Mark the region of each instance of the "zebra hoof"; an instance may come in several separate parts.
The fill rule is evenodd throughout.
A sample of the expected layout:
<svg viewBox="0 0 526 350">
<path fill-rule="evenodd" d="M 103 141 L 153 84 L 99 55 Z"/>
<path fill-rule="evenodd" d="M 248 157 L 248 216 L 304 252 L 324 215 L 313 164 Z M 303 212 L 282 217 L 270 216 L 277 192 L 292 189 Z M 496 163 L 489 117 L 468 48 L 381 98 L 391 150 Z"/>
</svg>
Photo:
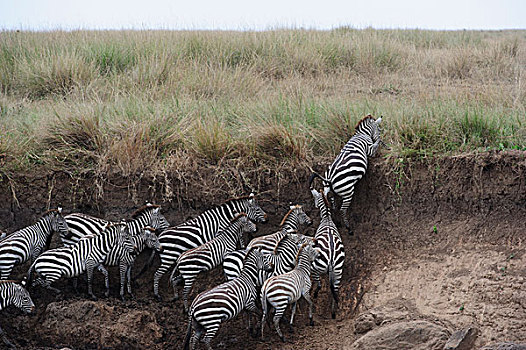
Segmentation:
<svg viewBox="0 0 526 350">
<path fill-rule="evenodd" d="M 292 333 L 290 334 L 294 333 L 294 330 L 291 324 L 289 327 L 289 333 Z"/>
<path fill-rule="evenodd" d="M 126 302 L 126 297 L 125 299 L 124 295 L 120 295 L 120 298 L 123 303 Z"/>
<path fill-rule="evenodd" d="M 98 298 L 93 294 L 91 294 L 90 297 L 91 300 L 94 301 L 98 301 Z"/>
<path fill-rule="evenodd" d="M 155 301 L 162 302 L 162 297 L 161 296 L 157 294 L 158 295 L 154 295 L 154 298 L 157 300 Z"/>
<path fill-rule="evenodd" d="M 284 336 L 280 336 L 282 342 L 285 343 L 286 343 L 286 338 Z"/>
<path fill-rule="evenodd" d="M 331 315 L 333 320 L 334 319 L 336 318 L 336 313 L 333 312 Z"/>
<path fill-rule="evenodd" d="M 311 318 L 309 322 L 310 327 L 311 326 L 314 326 L 314 322 L 312 318 Z"/>
</svg>

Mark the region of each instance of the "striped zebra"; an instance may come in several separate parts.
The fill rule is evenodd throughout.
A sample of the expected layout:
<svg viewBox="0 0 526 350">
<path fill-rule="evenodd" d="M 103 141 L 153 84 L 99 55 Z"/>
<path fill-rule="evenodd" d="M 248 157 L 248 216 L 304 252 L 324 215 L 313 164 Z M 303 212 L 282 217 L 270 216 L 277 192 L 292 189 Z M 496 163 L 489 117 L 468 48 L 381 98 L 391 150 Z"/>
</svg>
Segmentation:
<svg viewBox="0 0 526 350">
<path fill-rule="evenodd" d="M 37 278 L 33 282 L 33 286 L 37 285 L 41 285 L 57 293 L 61 290 L 51 287 L 51 284 L 62 277 L 75 277 L 87 271 L 88 289 L 88 294 L 94 300 L 98 300 L 92 291 L 92 284 L 93 270 L 103 263 L 107 255 L 115 245 L 121 245 L 125 247 L 126 251 L 132 253 L 134 250 L 126 224 L 123 222 L 118 224 L 109 224 L 103 232 L 99 235 L 89 235 L 82 238 L 75 244 L 71 246 L 58 248 L 47 251 L 39 256 L 32 265 L 28 272 L 27 279 L 29 284 L 31 281 L 31 274 L 34 269 Z M 105 275 L 105 279 L 106 291 L 109 287 L 109 280 L 107 272 L 102 271 Z"/>
<path fill-rule="evenodd" d="M 225 228 L 236 215 L 242 212 L 246 213 L 249 219 L 255 222 L 267 222 L 267 215 L 259 206 L 256 201 L 254 194 L 250 194 L 249 196 L 236 199 L 230 200 L 220 206 L 214 208 L 206 211 L 197 217 L 193 219 L 174 227 L 169 228 L 162 231 L 159 236 L 159 241 L 164 250 L 160 254 L 161 264 L 155 273 L 153 283 L 154 295 L 158 300 L 162 300 L 159 294 L 159 282 L 161 278 L 175 263 L 181 254 L 186 251 L 197 247 L 209 241 L 216 236 L 219 231 Z"/>
<path fill-rule="evenodd" d="M 264 339 L 264 331 L 265 321 L 269 311 L 269 304 L 275 311 L 273 321 L 277 332 L 283 342 L 285 342 L 284 336 L 280 328 L 279 323 L 288 305 L 292 303 L 292 311 L 289 326 L 292 333 L 292 326 L 298 300 L 302 297 L 309 303 L 309 315 L 310 325 L 314 326 L 312 315 L 313 304 L 310 298 L 311 281 L 310 277 L 311 273 L 311 263 L 319 256 L 319 251 L 312 246 L 313 242 L 311 244 L 306 243 L 299 249 L 296 260 L 296 266 L 292 271 L 269 278 L 263 285 L 261 291 L 261 302 L 263 313 L 261 323 L 261 338 Z"/>
<path fill-rule="evenodd" d="M 0 283 L 0 311 L 12 305 L 19 309 L 25 313 L 34 313 L 35 306 L 27 290 L 21 285 L 13 281 L 6 280 L 2 280 Z M 13 343 L 8 340 L 6 335 L 0 326 L 0 335 L 5 345 L 10 348 L 14 349 L 16 348 Z"/>
<path fill-rule="evenodd" d="M 262 285 L 269 277 L 279 275 L 291 271 L 296 266 L 296 259 L 298 251 L 302 244 L 313 241 L 311 237 L 296 233 L 288 233 L 282 237 L 271 252 L 267 252 L 260 248 L 264 254 L 268 254 L 268 257 L 275 269 L 270 273 L 260 271 L 259 280 L 259 285 Z M 248 249 L 244 250 L 238 250 L 231 253 L 226 257 L 223 265 L 225 277 L 228 281 L 238 277 L 243 267 L 243 263 Z"/>
<path fill-rule="evenodd" d="M 53 232 L 58 232 L 61 234 L 68 231 L 68 226 L 62 214 L 62 208 L 47 211 L 35 224 L 17 231 L 0 241 L 0 279 L 5 280 L 9 278 L 14 266 L 25 263 L 29 260 L 34 261 L 43 251 L 49 247 Z"/>
<path fill-rule="evenodd" d="M 61 235 L 63 246 L 70 246 L 76 243 L 83 237 L 87 235 L 97 235 L 101 233 L 107 224 L 118 223 L 80 213 L 73 213 L 65 216 L 66 221 L 68 225 L 69 231 Z M 165 217 L 161 214 L 161 210 L 160 206 L 147 203 L 146 205 L 136 210 L 132 215 L 132 220 L 127 222 L 128 230 L 132 236 L 138 235 L 143 231 L 144 227 L 149 226 L 161 230 L 169 227 L 169 224 Z"/>
<path fill-rule="evenodd" d="M 125 301 L 124 294 L 124 285 L 127 280 L 127 292 L 133 297 L 131 286 L 131 270 L 137 256 L 139 254 L 147 247 L 158 252 L 162 251 L 156 232 L 155 228 L 148 226 L 141 230 L 141 234 L 130 235 L 131 242 L 135 249 L 133 252 L 128 251 L 124 245 L 116 245 L 110 250 L 103 263 L 106 266 L 119 266 L 120 278 L 120 294 L 121 300 Z M 98 268 L 105 276 L 107 272 L 103 265 L 99 265 Z M 105 294 L 107 298 L 109 295 L 109 288 L 108 287 Z M 129 226 L 126 226 L 127 231 Z"/>
<path fill-rule="evenodd" d="M 315 177 L 319 177 L 323 181 L 325 197 L 330 192 L 341 197 L 342 201 L 340 209 L 340 214 L 346 228 L 351 235 L 353 234 L 350 228 L 349 218 L 347 216 L 347 212 L 353 197 L 356 183 L 365 175 L 368 163 L 368 157 L 374 156 L 381 142 L 379 125 L 383 117 L 379 117 L 376 121 L 371 115 L 367 115 L 357 124 L 355 133 L 344 146 L 330 167 L 328 168 L 323 176 L 313 173 L 310 179 L 310 185 L 312 188 L 312 183 Z M 331 201 L 334 208 L 334 199 L 332 196 Z"/>
<path fill-rule="evenodd" d="M 331 313 L 333 320 L 336 315 L 336 309 L 338 308 L 339 298 L 338 294 L 342 276 L 345 257 L 344 247 L 339 233 L 332 219 L 329 208 L 329 204 L 324 194 L 319 192 L 314 189 L 310 189 L 314 199 L 315 205 L 320 211 L 321 220 L 314 237 L 316 243 L 313 247 L 319 248 L 320 252 L 319 256 L 313 263 L 313 269 L 312 274 L 313 280 L 318 284 L 314 292 L 315 299 L 321 287 L 320 275 L 328 272 L 331 292 L 333 298 L 331 308 Z"/>
<path fill-rule="evenodd" d="M 249 243 L 246 250 L 235 251 L 225 257 L 223 264 L 224 275 L 228 281 L 238 276 L 243 266 L 243 260 L 249 248 L 254 247 L 259 247 L 263 253 L 269 253 L 273 252 L 277 243 L 288 234 L 298 231 L 301 225 L 311 226 L 312 221 L 304 211 L 302 205 L 290 205 L 290 209 L 284 217 L 280 225 L 280 230 L 275 233 L 254 238 Z"/>
<path fill-rule="evenodd" d="M 188 312 L 188 297 L 192 288 L 193 284 L 199 273 L 212 270 L 223 262 L 225 255 L 235 250 L 238 243 L 242 241 L 244 233 L 252 233 L 256 231 L 256 225 L 250 221 L 245 213 L 239 213 L 231 222 L 229 226 L 222 230 L 215 238 L 196 248 L 184 252 L 178 259 L 175 267 L 170 278 L 177 299 L 177 293 L 175 292 L 176 286 L 180 281 L 184 281 L 183 295 L 184 311 Z"/>
<path fill-rule="evenodd" d="M 217 332 L 221 323 L 231 319 L 238 315 L 242 310 L 246 310 L 254 314 L 258 313 L 256 302 L 257 292 L 256 288 L 258 271 L 262 269 L 268 271 L 272 271 L 272 266 L 264 256 L 259 249 L 255 248 L 248 252 L 242 273 L 238 278 L 215 287 L 208 291 L 199 294 L 192 303 L 188 313 L 189 317 L 188 327 L 184 345 L 184 349 L 194 349 L 205 332 L 203 340 L 209 350 L 212 349 L 210 343 Z"/>
</svg>

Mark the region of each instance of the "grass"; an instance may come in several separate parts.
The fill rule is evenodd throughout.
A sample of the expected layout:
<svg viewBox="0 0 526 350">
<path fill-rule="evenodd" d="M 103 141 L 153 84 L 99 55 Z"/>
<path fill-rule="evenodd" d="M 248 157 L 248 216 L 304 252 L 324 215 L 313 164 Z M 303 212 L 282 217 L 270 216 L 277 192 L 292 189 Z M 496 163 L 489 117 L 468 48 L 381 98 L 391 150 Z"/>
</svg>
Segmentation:
<svg viewBox="0 0 526 350">
<path fill-rule="evenodd" d="M 526 96 L 524 81 L 526 31 L 446 31 L 353 29 L 344 27 L 329 31 L 281 30 L 262 32 L 146 31 L 0 32 L 0 173 L 24 172 L 37 167 L 66 171 L 72 174 L 116 174 L 126 176 L 148 173 L 155 175 L 190 159 L 213 166 L 250 160 L 265 167 L 286 163 L 305 165 L 317 158 L 332 158 L 352 134 L 357 121 L 368 113 L 384 116 L 383 135 L 390 148 L 381 152 L 391 159 L 439 155 L 490 149 L 526 149 Z"/>
</svg>

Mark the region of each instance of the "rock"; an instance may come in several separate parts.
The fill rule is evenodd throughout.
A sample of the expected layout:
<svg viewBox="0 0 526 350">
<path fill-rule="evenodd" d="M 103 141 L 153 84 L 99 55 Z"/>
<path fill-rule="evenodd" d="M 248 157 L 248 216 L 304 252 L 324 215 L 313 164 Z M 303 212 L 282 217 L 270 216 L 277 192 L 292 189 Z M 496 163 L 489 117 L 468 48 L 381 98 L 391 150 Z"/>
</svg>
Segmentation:
<svg viewBox="0 0 526 350">
<path fill-rule="evenodd" d="M 442 326 L 425 321 L 409 321 L 407 322 L 399 322 L 387 324 L 371 330 L 349 346 L 343 348 L 346 350 L 399 350 L 403 349 L 420 350 L 442 350 L 449 337 L 449 332 Z"/>
<path fill-rule="evenodd" d="M 504 343 L 499 343 L 485 346 L 479 350 L 526 350 L 526 344 L 519 344 L 508 342 L 502 342 Z"/>
<path fill-rule="evenodd" d="M 375 320 L 374 316 L 370 313 L 364 313 L 366 314 L 362 314 L 356 319 L 355 324 L 355 333 L 358 334 L 363 334 L 373 329 L 375 325 Z"/>
<path fill-rule="evenodd" d="M 444 346 L 444 350 L 471 350 L 473 347 L 479 331 L 475 328 L 465 328 L 467 329 L 460 330 L 453 333 Z"/>
</svg>

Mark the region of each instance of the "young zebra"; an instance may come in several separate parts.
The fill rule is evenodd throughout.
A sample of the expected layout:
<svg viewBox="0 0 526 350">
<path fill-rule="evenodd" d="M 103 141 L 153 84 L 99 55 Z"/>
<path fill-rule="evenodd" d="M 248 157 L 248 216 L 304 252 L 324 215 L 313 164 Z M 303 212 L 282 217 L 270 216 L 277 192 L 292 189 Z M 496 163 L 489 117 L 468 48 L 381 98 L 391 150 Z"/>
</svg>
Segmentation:
<svg viewBox="0 0 526 350">
<path fill-rule="evenodd" d="M 381 141 L 379 124 L 383 118 L 374 119 L 370 114 L 361 120 L 357 125 L 355 134 L 350 138 L 332 164 L 326 171 L 323 177 L 317 173 L 313 173 L 310 179 L 310 187 L 315 177 L 322 179 L 324 187 L 324 195 L 327 196 L 330 191 L 342 198 L 342 203 L 340 209 L 341 217 L 348 232 L 352 235 L 347 212 L 353 197 L 355 185 L 366 173 L 368 162 L 368 157 L 374 156 Z M 334 198 L 331 198 L 332 203 L 334 208 Z"/>
<path fill-rule="evenodd" d="M 246 252 L 253 247 L 259 247 L 263 253 L 269 253 L 273 252 L 277 243 L 288 234 L 298 231 L 301 225 L 311 226 L 312 221 L 304 211 L 302 205 L 290 205 L 290 209 L 284 217 L 280 225 L 280 230 L 275 233 L 254 238 L 249 243 L 246 250 L 236 251 L 226 256 L 223 263 L 223 268 L 226 279 L 230 280 L 238 276 L 243 266 L 243 262 Z"/>
<path fill-rule="evenodd" d="M 188 312 L 188 297 L 192 288 L 193 284 L 199 273 L 211 270 L 223 262 L 225 255 L 235 250 L 238 242 L 242 242 L 244 233 L 252 233 L 256 231 L 256 225 L 250 221 L 245 213 L 240 213 L 232 220 L 230 225 L 220 232 L 218 236 L 214 238 L 210 241 L 196 248 L 187 251 L 180 256 L 170 278 L 177 299 L 176 284 L 182 280 L 184 281 L 183 295 L 184 311 Z"/>
<path fill-rule="evenodd" d="M 197 217 L 193 219 L 174 227 L 169 228 L 162 231 L 159 236 L 159 241 L 164 250 L 160 254 L 161 264 L 155 273 L 153 287 L 154 291 L 154 295 L 158 300 L 162 300 L 159 294 L 159 282 L 161 278 L 175 263 L 181 254 L 186 251 L 197 247 L 209 241 L 216 236 L 218 231 L 224 229 L 237 214 L 242 212 L 246 213 L 249 219 L 255 222 L 267 222 L 267 214 L 260 208 L 255 199 L 254 194 L 250 194 L 250 196 L 228 201 L 222 205 L 206 211 Z"/>
<path fill-rule="evenodd" d="M 302 296 L 309 303 L 309 315 L 310 325 L 313 326 L 312 312 L 313 304 L 310 298 L 310 294 L 311 282 L 310 278 L 311 272 L 311 264 L 317 257 L 319 252 L 311 246 L 313 244 L 305 243 L 299 250 L 297 257 L 297 263 L 295 268 L 290 272 L 272 277 L 265 281 L 261 290 L 261 303 L 263 311 L 261 326 L 261 336 L 264 340 L 264 330 L 265 322 L 269 309 L 269 304 L 274 308 L 275 312 L 273 320 L 276 330 L 282 341 L 285 342 L 285 338 L 279 326 L 279 323 L 288 305 L 292 303 L 292 311 L 289 326 L 291 331 L 296 308 L 297 302 Z"/>
<path fill-rule="evenodd" d="M 118 224 L 111 224 L 99 235 L 95 235 L 85 236 L 72 246 L 58 248 L 47 251 L 38 257 L 29 270 L 27 278 L 29 284 L 31 281 L 31 274 L 34 269 L 37 276 L 32 286 L 41 285 L 60 294 L 60 290 L 52 287 L 51 284 L 62 277 L 75 277 L 87 271 L 88 287 L 88 294 L 94 300 L 98 300 L 92 291 L 92 278 L 94 268 L 102 264 L 106 256 L 115 245 L 122 245 L 127 252 L 132 253 L 134 249 L 125 223 Z M 106 289 L 109 289 L 109 279 L 106 271 L 105 275 Z"/>
<path fill-rule="evenodd" d="M 96 235 L 100 234 L 107 224 L 118 223 L 80 213 L 73 213 L 65 216 L 66 221 L 68 225 L 69 231 L 60 236 L 64 246 L 70 246 L 76 243 L 83 237 L 87 235 Z M 161 214 L 161 210 L 160 206 L 147 203 L 146 205 L 136 210 L 132 215 L 132 220 L 127 222 L 128 230 L 132 236 L 139 235 L 146 226 L 161 230 L 169 227 L 169 224 L 165 217 Z"/>
<path fill-rule="evenodd" d="M 315 205 L 320 211 L 321 220 L 314 237 L 316 243 L 314 247 L 319 249 L 320 253 L 317 259 L 313 262 L 312 269 L 313 267 L 312 275 L 313 279 L 317 284 L 314 294 L 315 299 L 321 287 L 320 275 L 328 272 L 331 292 L 333 298 L 331 308 L 331 314 L 333 319 L 335 318 L 339 300 L 338 294 L 342 276 L 345 257 L 344 247 L 339 233 L 332 219 L 329 208 L 329 204 L 325 196 L 321 193 L 311 188 L 311 192 L 314 198 Z"/>
<path fill-rule="evenodd" d="M 62 214 L 62 208 L 54 210 L 50 210 L 43 215 L 42 218 L 33 225 L 24 228 L 11 234 L 0 242 L 0 279 L 4 280 L 8 279 L 15 265 L 24 263 L 31 259 L 33 262 L 43 251 L 49 247 L 53 232 L 63 233 L 68 231 L 68 226 Z"/>
<path fill-rule="evenodd" d="M 124 301 L 124 285 L 127 280 L 127 292 L 133 297 L 131 286 L 131 270 L 137 256 L 139 254 L 147 247 L 158 252 L 162 251 L 158 238 L 156 234 L 156 229 L 149 226 L 147 226 L 138 234 L 129 236 L 135 249 L 132 253 L 129 252 L 124 245 L 116 245 L 110 250 L 103 263 L 106 266 L 119 266 L 120 276 L 120 296 L 122 301 Z M 103 265 L 99 265 L 98 269 L 106 276 L 108 273 Z M 105 294 L 107 298 L 109 295 L 109 288 L 108 287 Z M 128 226 L 127 224 L 126 230 L 128 230 Z"/>
<path fill-rule="evenodd" d="M 34 312 L 35 306 L 27 290 L 21 285 L 13 281 L 3 280 L 5 281 L 0 281 L 0 311 L 11 305 L 16 307 L 25 313 L 30 313 Z M 13 343 L 10 342 L 0 326 L 0 335 L 5 345 L 10 348 L 14 349 L 16 348 Z"/>
<path fill-rule="evenodd" d="M 250 250 L 247 254 L 243 270 L 240 276 L 232 281 L 224 283 L 198 295 L 192 303 L 188 313 L 189 317 L 188 327 L 184 345 L 184 349 L 194 349 L 205 331 L 203 342 L 206 344 L 208 350 L 212 349 L 210 342 L 217 332 L 221 323 L 231 319 L 238 315 L 244 309 L 256 315 L 258 311 L 256 304 L 257 291 L 256 289 L 258 270 L 272 271 L 272 265 L 264 257 L 260 250 L 256 248 Z"/>
</svg>

